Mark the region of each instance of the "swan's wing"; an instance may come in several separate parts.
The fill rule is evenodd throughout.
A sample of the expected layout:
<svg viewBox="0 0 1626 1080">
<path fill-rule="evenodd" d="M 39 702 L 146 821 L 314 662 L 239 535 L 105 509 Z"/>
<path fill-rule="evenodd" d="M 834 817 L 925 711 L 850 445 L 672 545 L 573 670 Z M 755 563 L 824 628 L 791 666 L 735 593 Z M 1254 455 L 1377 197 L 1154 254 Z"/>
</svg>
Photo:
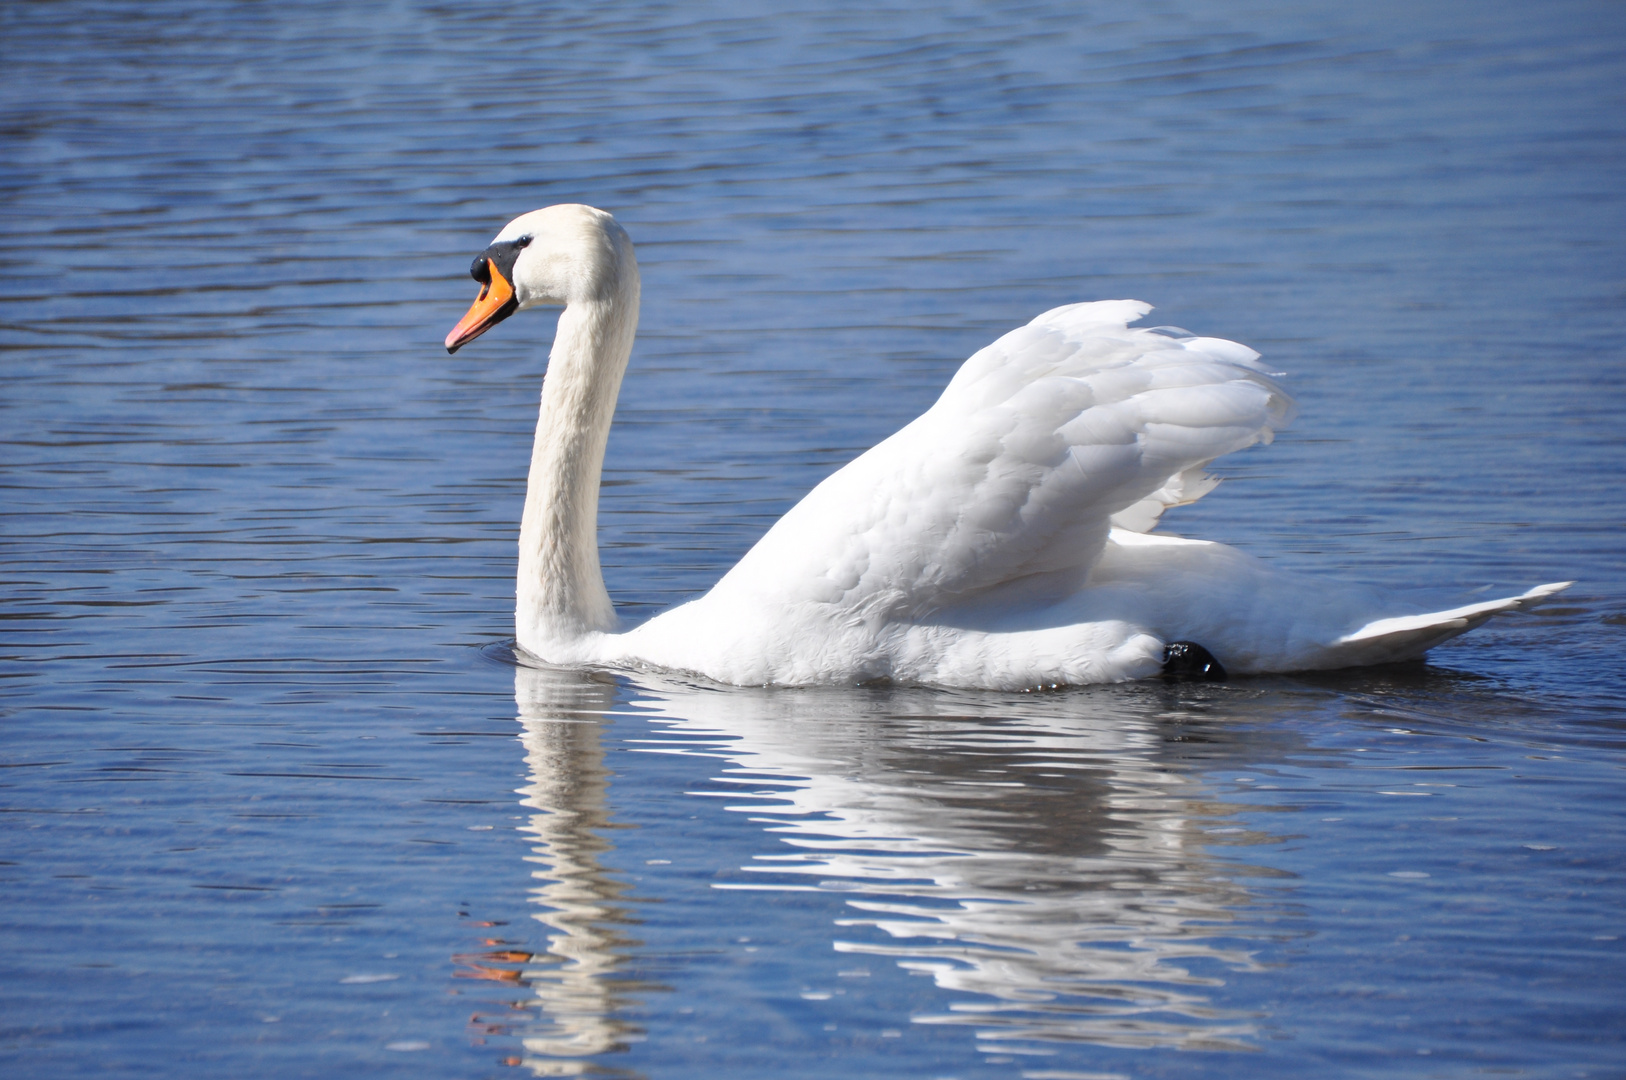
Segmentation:
<svg viewBox="0 0 1626 1080">
<path fill-rule="evenodd" d="M 745 599 L 832 604 L 863 620 L 919 617 L 1025 581 L 1051 593 L 1077 586 L 1102 549 L 1114 516 L 1121 527 L 1149 529 L 1164 507 L 1197 498 L 1214 485 L 1200 471 L 1211 459 L 1267 439 L 1291 417 L 1292 405 L 1245 346 L 1218 339 L 1174 336 L 1128 326 L 1151 309 L 1138 301 L 1110 301 L 1057 307 L 971 356 L 928 413 L 821 483 L 780 521 L 718 586 L 717 593 Z"/>
</svg>

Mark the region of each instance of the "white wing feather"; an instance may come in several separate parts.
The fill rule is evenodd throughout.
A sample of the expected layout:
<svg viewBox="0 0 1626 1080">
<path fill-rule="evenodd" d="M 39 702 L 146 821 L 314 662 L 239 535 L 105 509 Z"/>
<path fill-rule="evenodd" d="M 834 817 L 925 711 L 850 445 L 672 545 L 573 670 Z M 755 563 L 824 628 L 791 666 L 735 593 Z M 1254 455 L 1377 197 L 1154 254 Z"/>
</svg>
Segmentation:
<svg viewBox="0 0 1626 1080">
<path fill-rule="evenodd" d="M 1045 574 L 1059 596 L 1077 587 L 1102 550 L 1115 514 L 1121 527 L 1148 529 L 1164 507 L 1198 498 L 1216 483 L 1200 474 L 1203 465 L 1219 456 L 1266 440 L 1292 416 L 1293 403 L 1259 365 L 1257 352 L 1217 338 L 1178 338 L 1127 326 L 1151 309 L 1137 300 L 1074 304 L 1049 311 L 976 353 L 963 365 L 936 404 L 921 417 L 824 481 L 774 526 L 718 587 L 720 594 L 749 594 L 754 602 L 831 604 L 865 620 L 912 618 L 969 603 Z"/>
</svg>

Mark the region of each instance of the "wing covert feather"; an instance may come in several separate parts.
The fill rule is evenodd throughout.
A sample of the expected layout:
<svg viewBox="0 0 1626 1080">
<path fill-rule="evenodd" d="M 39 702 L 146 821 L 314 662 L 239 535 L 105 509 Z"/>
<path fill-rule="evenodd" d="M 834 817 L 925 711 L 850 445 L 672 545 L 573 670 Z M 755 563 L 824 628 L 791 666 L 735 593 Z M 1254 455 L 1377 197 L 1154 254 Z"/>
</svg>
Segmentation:
<svg viewBox="0 0 1626 1080">
<path fill-rule="evenodd" d="M 931 410 L 824 481 L 774 526 L 717 587 L 718 591 L 746 590 L 763 600 L 835 604 L 860 620 L 914 618 L 1032 575 L 1073 570 L 1081 576 L 1097 560 L 1111 525 L 1146 531 L 1165 507 L 1195 500 L 1216 484 L 1200 472 L 1214 458 L 1268 439 L 1293 415 L 1293 404 L 1245 346 L 1215 338 L 1175 337 L 1127 325 L 1151 310 L 1139 301 L 1107 301 L 1057 307 L 1001 338 L 967 359 Z"/>
</svg>

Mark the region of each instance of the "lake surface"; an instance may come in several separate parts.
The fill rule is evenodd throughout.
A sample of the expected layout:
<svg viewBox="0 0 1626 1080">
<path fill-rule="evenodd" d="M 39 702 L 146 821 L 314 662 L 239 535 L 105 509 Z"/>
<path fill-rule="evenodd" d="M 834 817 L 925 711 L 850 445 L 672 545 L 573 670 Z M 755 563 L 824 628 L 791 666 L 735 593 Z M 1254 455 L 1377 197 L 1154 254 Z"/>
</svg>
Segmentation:
<svg viewBox="0 0 1626 1080">
<path fill-rule="evenodd" d="M 1426 3 L 638 4 L 63 2 L 0 7 L 0 1070 L 8 1076 L 841 1077 L 1619 1077 L 1626 1069 L 1626 12 L 1618 3 Z M 514 542 L 551 319 L 516 318 L 451 359 L 439 342 L 473 297 L 467 262 L 516 213 L 563 200 L 611 209 L 638 243 L 646 305 L 607 463 L 600 524 L 609 590 L 634 619 L 701 592 L 814 482 L 923 410 L 970 352 L 1057 303 L 1132 295 L 1159 306 L 1151 320 L 1250 343 L 1287 376 L 1303 413 L 1275 443 L 1220 461 L 1221 490 L 1165 518 L 1168 530 L 1230 542 L 1284 566 L 1450 601 L 1569 578 L 1580 583 L 1540 613 L 1501 618 L 1412 666 L 1301 677 L 997 694 L 877 687 L 774 692 L 531 669 L 511 663 Z"/>
</svg>

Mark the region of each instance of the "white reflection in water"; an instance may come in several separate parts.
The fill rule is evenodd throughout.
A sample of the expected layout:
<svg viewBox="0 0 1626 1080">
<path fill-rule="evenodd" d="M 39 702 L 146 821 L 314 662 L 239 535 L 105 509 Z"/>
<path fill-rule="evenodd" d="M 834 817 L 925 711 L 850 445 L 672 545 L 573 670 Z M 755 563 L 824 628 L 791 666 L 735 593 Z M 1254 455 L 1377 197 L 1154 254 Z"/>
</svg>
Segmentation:
<svg viewBox="0 0 1626 1080">
<path fill-rule="evenodd" d="M 633 944 L 614 930 L 627 916 L 616 900 L 623 887 L 604 870 L 599 860 L 609 845 L 602 833 L 610 823 L 604 798 L 608 779 L 598 727 L 614 698 L 615 684 L 580 674 L 518 668 L 515 689 L 529 782 L 519 790 L 522 805 L 532 811 L 523 829 L 536 838 L 529 861 L 539 864 L 531 899 L 543 908 L 533 916 L 551 928 L 547 956 L 533 955 L 519 980 L 534 993 L 542 1024 L 528 1026 L 523 1034 L 524 1064 L 537 1076 L 576 1076 L 588 1071 L 587 1057 L 622 1048 L 636 1029 L 613 1015 L 631 1002 L 622 984 L 609 979 Z"/>
<path fill-rule="evenodd" d="M 960 997 L 941 1011 L 897 1017 L 897 1022 L 972 1025 L 980 1042 L 1015 1049 L 1024 1041 L 1221 1050 L 1251 1050 L 1255 1018 L 1213 1006 L 1208 994 L 1231 972 L 1260 970 L 1244 939 L 1260 935 L 1236 913 L 1253 900 L 1229 865 L 1206 852 L 1204 830 L 1240 807 L 1218 803 L 1193 772 L 1172 759 L 1156 722 L 1156 702 L 1120 695 L 1024 697 L 1018 721 L 996 696 L 899 690 L 795 691 L 721 690 L 640 676 L 638 697 L 629 708 L 654 720 L 645 750 L 701 754 L 728 762 L 713 791 L 760 820 L 779 842 L 719 889 L 840 890 L 854 914 L 835 925 L 884 933 L 835 933 L 836 951 L 887 958 Z M 591 822 L 604 822 L 602 764 L 584 753 L 593 708 L 609 709 L 610 686 L 592 706 L 586 676 L 519 668 L 515 686 L 533 778 L 527 803 L 551 809 L 532 820 L 550 884 L 537 892 L 559 934 L 550 950 L 566 961 L 553 977 L 533 982 L 541 1007 L 565 1036 L 525 1043 L 541 1054 L 589 1054 L 618 1038 L 603 974 L 615 963 L 614 948 L 594 926 L 606 918 L 608 880 L 592 862 Z"/>
</svg>

